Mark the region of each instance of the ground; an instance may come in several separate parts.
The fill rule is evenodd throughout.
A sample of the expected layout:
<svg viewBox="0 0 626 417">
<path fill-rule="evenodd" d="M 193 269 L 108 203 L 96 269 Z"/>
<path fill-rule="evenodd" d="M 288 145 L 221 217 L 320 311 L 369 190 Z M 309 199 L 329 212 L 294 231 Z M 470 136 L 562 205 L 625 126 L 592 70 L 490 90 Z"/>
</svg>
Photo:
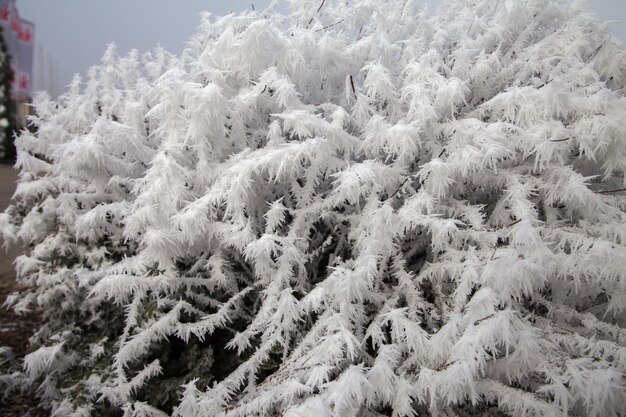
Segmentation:
<svg viewBox="0 0 626 417">
<path fill-rule="evenodd" d="M 38 317 L 36 313 L 24 316 L 17 316 L 10 310 L 2 306 L 7 296 L 19 288 L 15 280 L 13 261 L 20 251 L 16 246 L 8 250 L 0 247 L 0 347 L 9 346 L 18 357 L 22 357 L 28 350 L 28 341 L 38 324 Z M 32 393 L 11 394 L 7 398 L 3 398 L 0 390 L 0 417 L 42 417 L 47 414 L 37 407 Z M 15 190 L 15 185 L 18 173 L 9 165 L 0 165 L 0 213 L 8 206 L 12 195 Z M 0 374 L 4 370 L 0 368 Z"/>
</svg>

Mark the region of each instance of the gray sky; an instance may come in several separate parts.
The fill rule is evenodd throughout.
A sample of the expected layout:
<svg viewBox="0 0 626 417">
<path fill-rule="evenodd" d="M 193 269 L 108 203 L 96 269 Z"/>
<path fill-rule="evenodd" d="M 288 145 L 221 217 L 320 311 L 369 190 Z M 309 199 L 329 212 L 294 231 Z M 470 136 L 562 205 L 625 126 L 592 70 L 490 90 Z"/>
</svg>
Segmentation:
<svg viewBox="0 0 626 417">
<path fill-rule="evenodd" d="M 98 63 L 107 44 L 115 41 L 121 54 L 133 48 L 145 51 L 159 44 L 169 51 L 176 54 L 180 53 L 185 43 L 195 31 L 199 22 L 199 13 L 204 10 L 221 15 L 234 11 L 246 10 L 254 2 L 257 10 L 266 6 L 270 0 L 48 0 L 16 0 L 21 17 L 34 22 L 36 26 L 36 38 L 57 63 L 59 83 L 63 86 L 68 84 L 74 72 L 84 74 L 91 65 Z M 612 25 L 613 36 L 626 41 L 626 0 L 587 0 L 591 7 L 598 15 L 601 20 L 617 20 L 621 22 Z M 439 0 L 426 0 L 432 13 Z"/>
</svg>

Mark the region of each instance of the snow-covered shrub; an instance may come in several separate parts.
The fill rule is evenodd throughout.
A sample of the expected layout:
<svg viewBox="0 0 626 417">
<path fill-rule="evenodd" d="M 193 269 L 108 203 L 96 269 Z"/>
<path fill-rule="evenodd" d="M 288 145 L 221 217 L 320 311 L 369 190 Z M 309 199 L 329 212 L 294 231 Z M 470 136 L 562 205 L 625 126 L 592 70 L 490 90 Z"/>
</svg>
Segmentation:
<svg viewBox="0 0 626 417">
<path fill-rule="evenodd" d="M 284 17 L 271 11 L 215 18 L 207 14 L 180 59 L 160 51 L 119 57 L 111 47 L 83 85 L 78 78 L 57 103 L 42 94 L 35 101 L 34 134 L 23 132 L 17 141 L 21 177 L 14 204 L 0 219 L 5 239 L 20 239 L 28 249 L 16 262 L 20 279 L 33 288 L 9 300 L 17 311 L 41 307 L 46 322 L 33 338 L 36 349 L 25 357 L 23 378 L 38 387 L 42 402 L 60 416 L 124 412 L 124 416 L 271 416 L 556 415 L 619 416 L 625 404 L 626 188 L 626 54 L 580 4 L 566 0 L 451 0 L 432 18 L 405 0 L 293 2 L 293 14 Z"/>
</svg>

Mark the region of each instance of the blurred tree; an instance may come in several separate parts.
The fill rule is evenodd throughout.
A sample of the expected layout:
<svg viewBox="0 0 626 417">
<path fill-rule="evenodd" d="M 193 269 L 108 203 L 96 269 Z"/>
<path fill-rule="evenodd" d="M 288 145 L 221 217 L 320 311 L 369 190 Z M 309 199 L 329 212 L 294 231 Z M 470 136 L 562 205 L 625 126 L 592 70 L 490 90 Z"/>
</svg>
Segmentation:
<svg viewBox="0 0 626 417">
<path fill-rule="evenodd" d="M 15 104 L 11 98 L 11 82 L 13 78 L 13 72 L 10 65 L 10 56 L 7 51 L 7 46 L 4 37 L 3 30 L 0 26 L 0 160 L 13 161 L 16 155 L 16 150 L 13 141 L 13 134 L 15 131 Z"/>
</svg>

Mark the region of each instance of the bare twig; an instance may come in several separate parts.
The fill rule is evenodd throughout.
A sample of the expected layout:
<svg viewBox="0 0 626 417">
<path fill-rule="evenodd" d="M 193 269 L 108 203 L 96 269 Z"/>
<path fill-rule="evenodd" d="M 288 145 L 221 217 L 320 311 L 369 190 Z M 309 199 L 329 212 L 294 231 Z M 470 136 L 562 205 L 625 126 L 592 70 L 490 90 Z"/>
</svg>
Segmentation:
<svg viewBox="0 0 626 417">
<path fill-rule="evenodd" d="M 349 76 L 350 80 L 351 88 L 353 93 L 356 99 L 356 97 L 357 97 L 354 83 L 353 78 L 353 76 L 351 75 Z"/>
<path fill-rule="evenodd" d="M 443 364 L 434 370 L 437 370 L 435 371 L 440 372 L 446 369 L 451 365 L 455 363 L 457 361 L 453 361 L 451 362 L 447 362 Z"/>
<path fill-rule="evenodd" d="M 390 199 L 392 199 L 400 190 L 409 179 L 408 176 L 400 185 L 396 190 L 389 198 Z"/>
<path fill-rule="evenodd" d="M 320 12 L 325 3 L 325 0 L 322 0 L 321 4 L 320 5 L 316 11 L 316 14 Z"/>
<path fill-rule="evenodd" d="M 322 31 L 335 26 L 343 22 L 346 19 L 342 19 L 334 23 L 321 28 L 316 30 L 316 32 Z"/>
<path fill-rule="evenodd" d="M 315 15 L 311 18 L 307 24 L 306 29 L 308 29 L 313 21 L 314 20 L 314 16 L 318 14 L 320 14 L 319 13 L 324 5 L 326 0 L 322 0 L 321 4 L 320 5 L 316 11 Z"/>
<path fill-rule="evenodd" d="M 519 219 L 515 221 L 508 225 L 508 227 L 511 227 L 521 222 L 522 219 Z"/>
<path fill-rule="evenodd" d="M 553 140 L 549 140 L 549 142 L 561 142 L 569 140 L 573 138 L 574 137 L 568 137 L 566 138 Z"/>
<path fill-rule="evenodd" d="M 598 194 L 606 194 L 613 193 L 622 192 L 626 191 L 626 188 L 623 188 L 619 189 L 615 189 L 605 190 L 597 191 Z"/>
<path fill-rule="evenodd" d="M 486 320 L 490 319 L 490 318 L 494 317 L 495 314 L 491 314 L 487 316 L 475 321 L 474 323 L 474 327 L 475 326 Z"/>
<path fill-rule="evenodd" d="M 549 80 L 545 82 L 537 87 L 535 88 L 537 89 L 541 89 L 547 85 L 548 84 L 552 82 L 552 80 Z"/>
<path fill-rule="evenodd" d="M 605 45 L 606 41 L 605 41 L 598 47 L 594 50 L 594 51 L 586 61 L 586 63 L 588 63 L 592 61 L 604 45 Z"/>
</svg>

